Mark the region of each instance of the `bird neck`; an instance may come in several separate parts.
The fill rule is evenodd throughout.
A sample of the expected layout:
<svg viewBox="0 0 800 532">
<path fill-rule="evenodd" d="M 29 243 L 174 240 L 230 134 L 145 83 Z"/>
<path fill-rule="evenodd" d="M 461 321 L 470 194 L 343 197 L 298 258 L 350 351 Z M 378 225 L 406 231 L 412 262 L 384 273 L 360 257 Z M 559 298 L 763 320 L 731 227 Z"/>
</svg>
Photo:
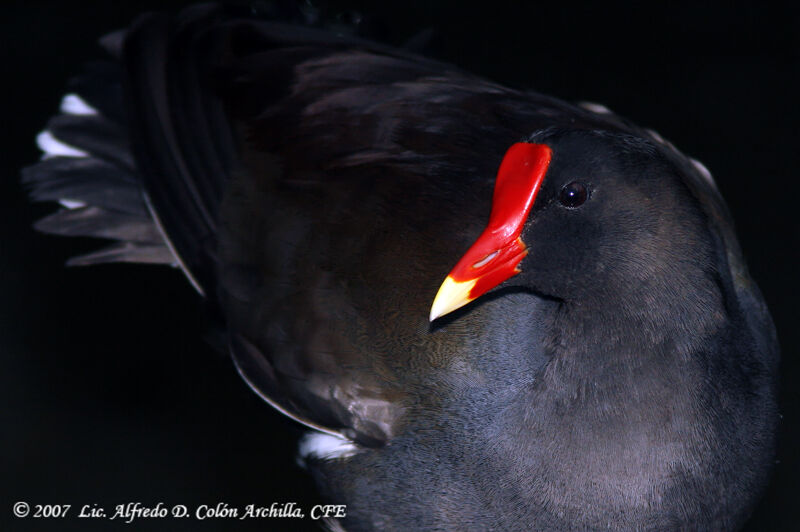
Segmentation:
<svg viewBox="0 0 800 532">
<path fill-rule="evenodd" d="M 709 356 L 702 347 L 710 337 L 718 333 L 725 323 L 725 307 L 720 288 L 710 275 L 686 269 L 677 275 L 670 276 L 665 273 L 639 282 L 623 279 L 608 284 L 607 292 L 595 294 L 589 301 L 564 302 L 554 313 L 545 346 L 552 361 L 545 373 L 545 383 L 548 377 L 559 381 L 553 389 L 574 394 L 577 390 L 596 389 L 598 393 L 607 394 L 613 390 L 622 392 L 627 387 L 647 388 L 643 381 L 664 382 L 666 375 L 684 373 L 688 366 L 705 364 L 701 357 Z"/>
<path fill-rule="evenodd" d="M 734 417 L 744 406 L 719 383 L 733 382 L 738 358 L 728 350 L 737 348 L 729 337 L 736 332 L 726 325 L 724 299 L 712 276 L 705 282 L 696 277 L 691 292 L 653 290 L 654 285 L 638 284 L 621 290 L 616 298 L 602 298 L 583 304 L 564 302 L 552 313 L 547 344 L 550 360 L 526 396 L 526 402 L 508 421 L 526 427 L 523 432 L 543 439 L 514 459 L 528 460 L 537 471 L 537 483 L 569 486 L 569 491 L 555 491 L 546 503 L 554 507 L 572 507 L 580 501 L 592 501 L 598 522 L 588 515 L 587 528 L 595 528 L 603 516 L 616 513 L 623 519 L 658 511 L 660 503 L 678 495 L 687 509 L 733 473 L 741 456 L 727 452 L 750 437 L 736 432 L 736 426 L 719 419 L 720 410 L 708 407 L 716 401 L 726 403 L 725 415 Z M 700 476 L 695 490 L 678 489 L 681 477 Z M 617 503 L 630 510 L 621 514 Z"/>
</svg>

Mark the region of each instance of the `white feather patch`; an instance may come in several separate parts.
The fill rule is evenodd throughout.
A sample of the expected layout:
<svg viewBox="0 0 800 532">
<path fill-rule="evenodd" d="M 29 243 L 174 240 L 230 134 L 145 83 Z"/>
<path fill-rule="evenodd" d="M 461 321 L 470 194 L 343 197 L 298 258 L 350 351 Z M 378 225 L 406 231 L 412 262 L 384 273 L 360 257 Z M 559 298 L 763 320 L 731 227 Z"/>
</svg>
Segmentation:
<svg viewBox="0 0 800 532">
<path fill-rule="evenodd" d="M 61 112 L 66 114 L 82 116 L 92 116 L 97 115 L 100 113 L 79 96 L 75 94 L 71 93 L 64 96 L 61 102 L 60 109 Z"/>
<path fill-rule="evenodd" d="M 65 199 L 59 199 L 59 204 L 66 208 L 71 210 L 74 209 L 85 207 L 86 203 L 80 201 Z"/>
<path fill-rule="evenodd" d="M 45 130 L 37 135 L 36 140 L 39 149 L 44 152 L 42 158 L 45 159 L 56 156 L 77 157 L 88 157 L 88 153 L 75 147 L 69 145 L 55 138 L 50 131 Z"/>
<path fill-rule="evenodd" d="M 299 454 L 301 459 L 308 458 L 313 458 L 327 460 L 346 458 L 352 456 L 360 451 L 359 447 L 351 440 L 343 437 L 321 432 L 314 431 L 306 433 L 299 443 Z"/>
<path fill-rule="evenodd" d="M 612 111 L 604 105 L 592 102 L 579 102 L 578 106 L 595 113 L 600 114 L 612 114 Z"/>
</svg>

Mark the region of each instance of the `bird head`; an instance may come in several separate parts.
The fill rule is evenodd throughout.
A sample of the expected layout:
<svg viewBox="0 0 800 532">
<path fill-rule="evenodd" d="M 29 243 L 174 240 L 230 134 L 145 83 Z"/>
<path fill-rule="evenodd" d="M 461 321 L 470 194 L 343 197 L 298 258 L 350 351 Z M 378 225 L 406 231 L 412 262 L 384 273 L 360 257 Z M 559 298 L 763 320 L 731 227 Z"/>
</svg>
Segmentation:
<svg viewBox="0 0 800 532">
<path fill-rule="evenodd" d="M 632 136 L 603 131 L 573 130 L 569 131 L 544 131 L 510 147 L 501 162 L 496 179 L 491 214 L 487 227 L 457 263 L 440 287 L 431 309 L 431 321 L 465 305 L 497 287 L 519 285 L 560 300 L 576 300 L 587 297 L 604 297 L 611 289 L 639 279 L 670 278 L 663 270 L 676 262 L 684 263 L 694 255 L 703 255 L 703 232 L 697 230 L 703 223 L 698 203 L 681 183 L 680 171 L 649 141 Z"/>
</svg>

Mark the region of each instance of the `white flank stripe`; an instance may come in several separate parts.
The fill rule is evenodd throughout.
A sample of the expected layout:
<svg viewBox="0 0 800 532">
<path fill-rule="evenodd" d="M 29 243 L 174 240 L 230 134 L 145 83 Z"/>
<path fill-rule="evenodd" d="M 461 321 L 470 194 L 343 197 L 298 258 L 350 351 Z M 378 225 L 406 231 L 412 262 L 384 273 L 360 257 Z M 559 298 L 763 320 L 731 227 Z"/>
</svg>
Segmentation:
<svg viewBox="0 0 800 532">
<path fill-rule="evenodd" d="M 60 199 L 59 204 L 66 208 L 71 210 L 74 209 L 85 207 L 86 203 L 80 201 L 65 199 Z"/>
<path fill-rule="evenodd" d="M 60 110 L 63 113 L 82 116 L 90 116 L 99 115 L 98 111 L 77 95 L 71 93 L 64 96 L 61 103 Z"/>
<path fill-rule="evenodd" d="M 36 141 L 39 148 L 44 153 L 42 158 L 45 159 L 56 156 L 77 157 L 88 157 L 88 153 L 84 151 L 64 143 L 53 136 L 49 131 L 45 130 L 37 135 Z"/>
<path fill-rule="evenodd" d="M 309 457 L 326 460 L 345 458 L 349 457 L 355 454 L 360 450 L 354 442 L 346 438 L 325 433 L 313 431 L 307 433 L 301 440 L 299 446 L 299 453 L 301 458 Z"/>
</svg>

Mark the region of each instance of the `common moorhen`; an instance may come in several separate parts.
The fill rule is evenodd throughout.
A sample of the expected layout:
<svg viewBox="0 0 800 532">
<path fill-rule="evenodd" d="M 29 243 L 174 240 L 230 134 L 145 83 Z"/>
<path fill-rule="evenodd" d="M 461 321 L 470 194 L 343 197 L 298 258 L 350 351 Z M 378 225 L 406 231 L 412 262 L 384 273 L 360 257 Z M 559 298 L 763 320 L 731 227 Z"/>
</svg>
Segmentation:
<svg viewBox="0 0 800 532">
<path fill-rule="evenodd" d="M 774 450 L 778 346 L 769 313 L 745 266 L 725 204 L 707 170 L 657 135 L 597 106 L 578 107 L 544 95 L 511 89 L 429 59 L 354 37 L 235 15 L 215 6 L 198 6 L 174 18 L 150 13 L 102 42 L 115 59 L 89 66 L 39 139 L 45 158 L 24 172 L 35 200 L 58 200 L 65 208 L 37 223 L 44 232 L 115 239 L 111 247 L 72 260 L 73 264 L 125 261 L 176 264 L 224 317 L 230 353 L 245 381 L 271 405 L 311 429 L 300 445 L 302 458 L 328 498 L 347 505 L 346 530 L 547 530 L 732 529 L 744 522 L 766 482 Z"/>
</svg>

